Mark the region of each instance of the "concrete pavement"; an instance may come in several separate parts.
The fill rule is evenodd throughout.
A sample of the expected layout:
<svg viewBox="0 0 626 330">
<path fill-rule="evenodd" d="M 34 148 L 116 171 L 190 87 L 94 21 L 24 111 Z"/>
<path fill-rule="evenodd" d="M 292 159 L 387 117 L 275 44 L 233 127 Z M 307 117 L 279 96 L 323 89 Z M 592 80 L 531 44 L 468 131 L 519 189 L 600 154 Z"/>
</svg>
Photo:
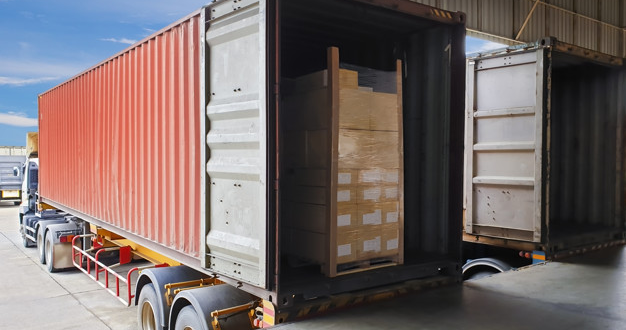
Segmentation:
<svg viewBox="0 0 626 330">
<path fill-rule="evenodd" d="M 487 277 L 455 286 L 430 290 L 400 297 L 396 299 L 362 306 L 290 324 L 278 325 L 278 329 L 308 329 L 312 330 L 333 329 L 477 329 L 585 329 L 626 329 L 626 247 L 617 247 L 561 261 L 549 263 Z M 17 207 L 0 204 L 0 329 L 136 329 L 136 307 L 126 307 L 77 269 L 51 274 L 39 263 L 36 248 L 23 248 L 18 230 Z"/>
<path fill-rule="evenodd" d="M 400 297 L 396 299 L 363 306 L 311 319 L 278 326 L 280 330 L 296 329 L 300 330 L 351 329 L 367 330 L 382 329 L 428 329 L 432 330 L 463 329 L 479 330 L 546 329 L 581 330 L 606 329 L 614 330 L 626 329 L 626 247 L 620 246 L 562 260 L 558 262 L 550 262 L 465 282 L 461 285 L 430 290 Z"/>
<path fill-rule="evenodd" d="M 36 248 L 24 248 L 18 229 L 18 208 L 10 203 L 0 203 L 0 329 L 6 330 L 13 329 L 99 329 L 136 329 L 136 307 L 126 307 L 80 271 L 74 269 L 53 274 L 48 273 L 47 269 L 39 261 Z"/>
</svg>

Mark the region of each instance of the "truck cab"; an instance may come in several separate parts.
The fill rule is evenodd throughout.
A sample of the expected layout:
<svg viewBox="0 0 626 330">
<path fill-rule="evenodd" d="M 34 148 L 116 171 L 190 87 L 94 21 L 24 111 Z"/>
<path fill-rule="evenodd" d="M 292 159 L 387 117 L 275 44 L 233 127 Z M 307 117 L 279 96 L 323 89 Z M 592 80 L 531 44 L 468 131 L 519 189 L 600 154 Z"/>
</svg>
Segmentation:
<svg viewBox="0 0 626 330">
<path fill-rule="evenodd" d="M 22 165 L 21 172 L 22 177 L 21 196 L 21 203 L 19 209 L 20 217 L 29 212 L 34 212 L 36 209 L 36 199 L 38 184 L 38 173 L 39 165 L 38 158 L 30 158 Z"/>
</svg>

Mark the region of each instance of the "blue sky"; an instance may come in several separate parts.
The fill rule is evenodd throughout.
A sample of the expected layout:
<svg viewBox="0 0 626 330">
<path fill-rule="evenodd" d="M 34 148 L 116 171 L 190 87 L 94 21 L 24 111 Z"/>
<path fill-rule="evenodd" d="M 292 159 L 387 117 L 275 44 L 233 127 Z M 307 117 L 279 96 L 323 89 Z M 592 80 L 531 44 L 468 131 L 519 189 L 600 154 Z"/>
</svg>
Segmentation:
<svg viewBox="0 0 626 330">
<path fill-rule="evenodd" d="M 153 1 L 145 0 L 108 0 L 104 1 L 84 0 L 0 0 L 0 145 L 25 145 L 26 131 L 37 131 L 37 95 L 126 48 L 131 44 L 147 36 L 206 4 L 208 0 Z"/>
<path fill-rule="evenodd" d="M 109 57 L 206 4 L 208 0 L 153 1 L 145 0 L 109 0 L 105 1 L 85 0 L 0 0 L 0 146 L 24 146 L 26 131 L 37 131 L 37 95 Z M 491 43 L 468 37 L 467 52 L 474 52 L 495 46 Z"/>
</svg>

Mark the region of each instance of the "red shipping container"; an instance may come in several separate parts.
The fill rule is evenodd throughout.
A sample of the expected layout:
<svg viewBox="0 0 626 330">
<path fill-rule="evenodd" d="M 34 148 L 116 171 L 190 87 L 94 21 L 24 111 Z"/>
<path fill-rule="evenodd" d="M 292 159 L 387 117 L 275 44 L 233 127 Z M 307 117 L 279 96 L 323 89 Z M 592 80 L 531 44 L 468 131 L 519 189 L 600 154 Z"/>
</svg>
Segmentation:
<svg viewBox="0 0 626 330">
<path fill-rule="evenodd" d="M 201 131 L 200 80 L 200 12 L 198 11 L 62 84 L 42 94 L 39 99 L 40 157 L 40 195 L 44 201 L 83 217 L 96 220 L 140 244 L 148 240 L 166 248 L 156 250 L 179 260 L 199 257 L 201 244 L 200 227 L 201 154 L 199 144 Z"/>
</svg>

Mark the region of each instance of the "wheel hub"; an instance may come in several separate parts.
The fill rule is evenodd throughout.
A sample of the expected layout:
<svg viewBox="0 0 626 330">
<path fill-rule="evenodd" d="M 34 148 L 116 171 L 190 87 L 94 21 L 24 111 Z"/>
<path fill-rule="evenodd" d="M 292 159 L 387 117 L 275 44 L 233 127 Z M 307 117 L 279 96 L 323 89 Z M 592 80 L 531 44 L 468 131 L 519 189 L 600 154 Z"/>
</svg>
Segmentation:
<svg viewBox="0 0 626 330">
<path fill-rule="evenodd" d="M 142 312 L 141 316 L 142 324 L 141 325 L 143 330 L 156 330 L 156 321 L 154 316 L 154 312 L 151 304 L 147 301 L 145 301 L 142 306 Z"/>
</svg>

